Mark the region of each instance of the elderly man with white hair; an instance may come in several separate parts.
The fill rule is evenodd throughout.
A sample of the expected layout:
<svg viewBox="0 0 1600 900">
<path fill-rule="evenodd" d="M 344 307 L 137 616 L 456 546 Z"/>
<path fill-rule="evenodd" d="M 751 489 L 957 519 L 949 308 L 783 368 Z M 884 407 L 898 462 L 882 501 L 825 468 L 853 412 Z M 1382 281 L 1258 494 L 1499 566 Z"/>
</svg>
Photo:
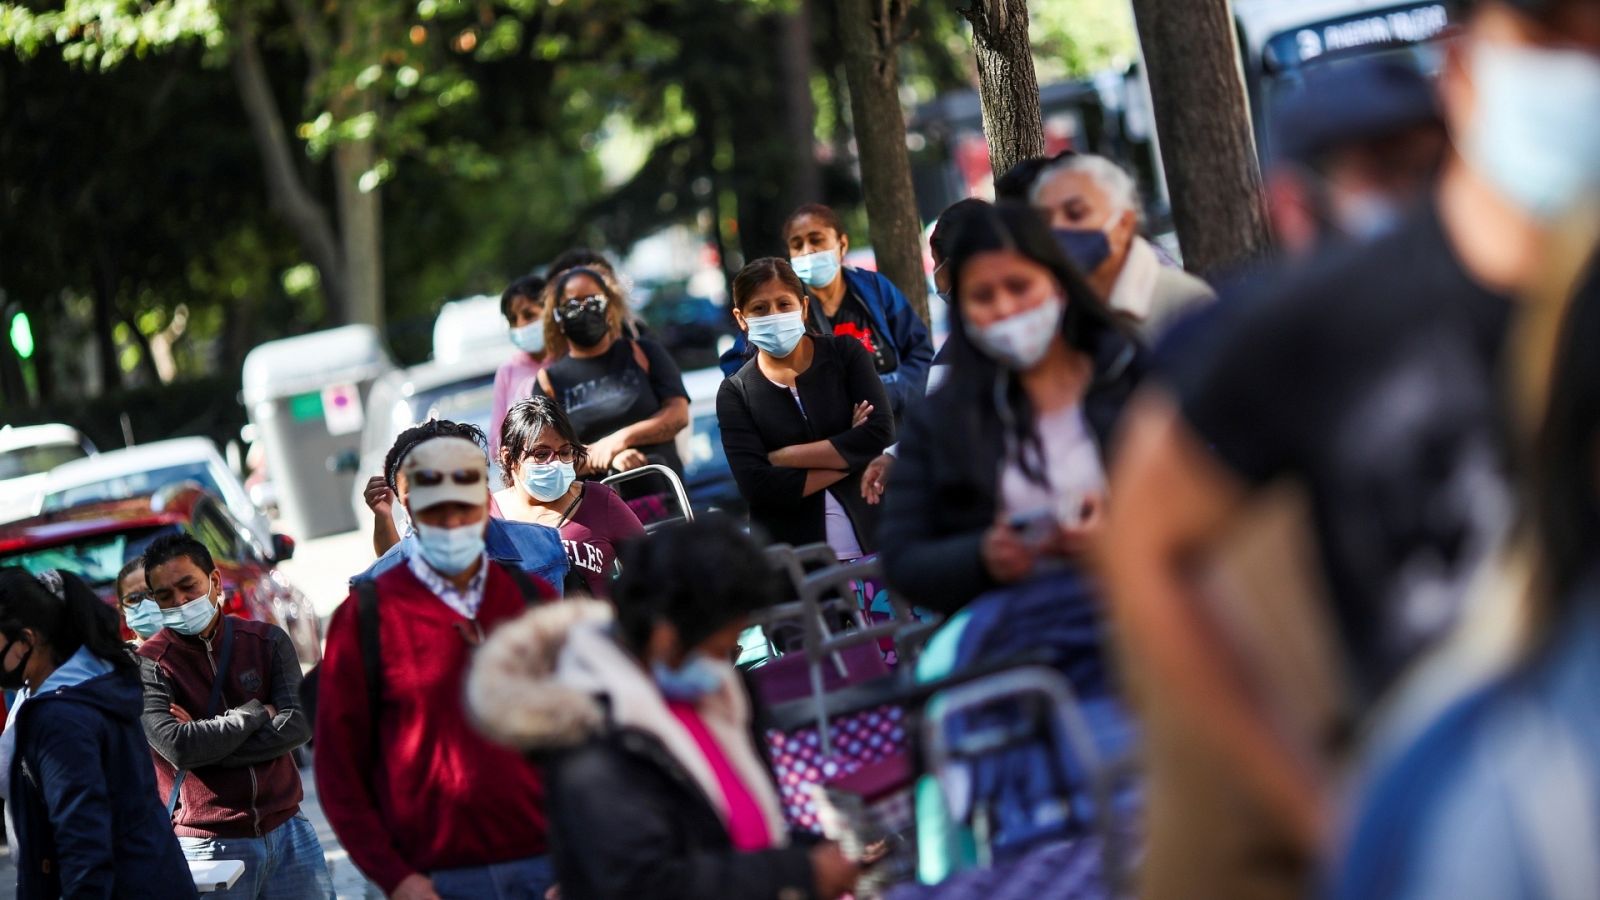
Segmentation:
<svg viewBox="0 0 1600 900">
<path fill-rule="evenodd" d="M 1134 178 L 1110 160 L 1097 155 L 1081 154 L 1064 157 L 1039 173 L 1030 190 L 1030 203 L 1043 214 L 1072 258 L 1087 275 L 1089 283 L 1118 312 L 1137 322 L 1146 337 L 1154 336 L 1177 312 L 1214 300 L 1215 294 L 1205 282 L 1175 267 L 1164 265 L 1155 247 L 1139 234 L 1142 206 Z"/>
</svg>

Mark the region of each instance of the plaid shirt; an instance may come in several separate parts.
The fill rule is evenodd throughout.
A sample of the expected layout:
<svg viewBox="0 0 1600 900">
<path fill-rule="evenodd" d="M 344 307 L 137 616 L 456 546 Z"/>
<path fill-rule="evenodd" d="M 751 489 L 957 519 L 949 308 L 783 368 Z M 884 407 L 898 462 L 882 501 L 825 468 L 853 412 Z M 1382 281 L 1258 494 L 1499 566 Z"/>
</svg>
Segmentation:
<svg viewBox="0 0 1600 900">
<path fill-rule="evenodd" d="M 463 589 L 457 590 L 452 583 L 425 562 L 419 552 L 411 555 L 407 561 L 410 570 L 427 589 L 446 605 L 466 618 L 475 620 L 483 599 L 488 569 L 487 554 L 480 559 L 477 572 Z"/>
</svg>

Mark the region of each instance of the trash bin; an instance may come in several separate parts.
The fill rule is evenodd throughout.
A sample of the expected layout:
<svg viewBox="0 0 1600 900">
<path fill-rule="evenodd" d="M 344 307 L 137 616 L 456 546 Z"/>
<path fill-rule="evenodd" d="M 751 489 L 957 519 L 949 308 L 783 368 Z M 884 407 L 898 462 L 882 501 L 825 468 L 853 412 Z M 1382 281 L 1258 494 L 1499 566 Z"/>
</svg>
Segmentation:
<svg viewBox="0 0 1600 900">
<path fill-rule="evenodd" d="M 359 451 L 366 397 L 374 380 L 395 367 L 382 345 L 378 329 L 367 325 L 353 325 L 265 343 L 255 348 L 244 358 L 242 398 L 247 414 L 266 450 L 268 469 L 287 531 L 302 540 L 353 530 L 359 525 L 348 502 L 356 474 L 340 470 L 337 459 Z"/>
</svg>

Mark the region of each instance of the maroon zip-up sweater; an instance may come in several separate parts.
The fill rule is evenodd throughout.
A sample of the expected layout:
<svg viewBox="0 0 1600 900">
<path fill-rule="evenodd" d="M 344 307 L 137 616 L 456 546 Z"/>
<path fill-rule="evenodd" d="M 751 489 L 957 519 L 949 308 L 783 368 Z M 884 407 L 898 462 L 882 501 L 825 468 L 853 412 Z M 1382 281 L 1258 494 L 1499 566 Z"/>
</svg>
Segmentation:
<svg viewBox="0 0 1600 900">
<path fill-rule="evenodd" d="M 300 670 L 290 637 L 278 626 L 230 616 L 234 645 L 215 716 L 205 717 L 217 665 L 221 662 L 222 628 L 208 641 L 164 629 L 139 647 L 145 703 L 142 721 L 152 748 L 161 800 L 168 802 L 178 769 L 188 769 L 173 824 L 179 836 L 239 838 L 263 836 L 297 814 L 303 794 L 299 772 L 290 754 L 311 736 L 311 722 L 299 705 Z M 169 713 L 173 703 L 185 710 L 195 721 L 185 724 Z M 269 716 L 266 705 L 276 706 L 277 716 Z"/>
</svg>

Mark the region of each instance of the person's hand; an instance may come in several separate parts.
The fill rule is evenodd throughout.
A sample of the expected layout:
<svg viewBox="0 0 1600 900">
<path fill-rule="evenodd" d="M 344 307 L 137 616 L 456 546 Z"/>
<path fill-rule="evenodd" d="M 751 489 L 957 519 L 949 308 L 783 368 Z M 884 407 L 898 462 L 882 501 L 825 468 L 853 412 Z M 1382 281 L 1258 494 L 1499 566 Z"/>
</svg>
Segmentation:
<svg viewBox="0 0 1600 900">
<path fill-rule="evenodd" d="M 621 451 L 614 456 L 611 461 L 611 470 L 620 473 L 641 467 L 649 464 L 649 460 L 639 449 L 629 448 Z"/>
<path fill-rule="evenodd" d="M 560 886 L 558 885 L 553 885 L 545 891 L 544 900 L 561 900 Z"/>
<path fill-rule="evenodd" d="M 984 534 L 981 547 L 982 560 L 991 577 L 1001 584 L 1011 584 L 1022 580 L 1031 572 L 1035 561 L 1035 552 L 1011 527 L 1002 514 Z"/>
<path fill-rule="evenodd" d="M 614 457 L 625 449 L 615 435 L 608 435 L 588 445 L 586 456 L 588 471 L 592 473 L 605 473 L 610 471 L 613 465 Z"/>
<path fill-rule="evenodd" d="M 874 410 L 874 406 L 869 401 L 862 401 L 853 408 L 851 428 L 858 427 L 865 423 L 870 417 Z"/>
<path fill-rule="evenodd" d="M 440 895 L 436 892 L 432 880 L 420 873 L 415 873 L 405 878 L 389 896 L 390 900 L 441 900 Z"/>
<path fill-rule="evenodd" d="M 277 708 L 271 704 L 264 704 L 265 709 L 270 719 L 275 719 L 279 712 L 278 708 Z"/>
<path fill-rule="evenodd" d="M 181 723 L 187 724 L 193 722 L 193 718 L 183 707 L 173 704 L 169 706 L 169 713 Z"/>
<path fill-rule="evenodd" d="M 888 474 L 896 458 L 888 454 L 881 454 L 870 462 L 863 473 L 861 485 L 863 499 L 870 505 L 877 505 L 881 500 L 886 486 Z"/>
<path fill-rule="evenodd" d="M 845 857 L 835 842 L 825 842 L 814 847 L 809 853 L 816 895 L 824 900 L 831 900 L 854 890 L 860 871 L 859 865 Z"/>
<path fill-rule="evenodd" d="M 1062 525 L 1059 530 L 1057 549 L 1060 555 L 1072 559 L 1084 558 L 1092 554 L 1104 529 L 1106 501 L 1103 495 L 1091 494 L 1084 498 L 1077 526 Z"/>
<path fill-rule="evenodd" d="M 390 517 L 394 500 L 394 494 L 385 481 L 382 475 L 370 477 L 364 490 L 364 499 L 369 508 L 379 517 Z"/>
</svg>

